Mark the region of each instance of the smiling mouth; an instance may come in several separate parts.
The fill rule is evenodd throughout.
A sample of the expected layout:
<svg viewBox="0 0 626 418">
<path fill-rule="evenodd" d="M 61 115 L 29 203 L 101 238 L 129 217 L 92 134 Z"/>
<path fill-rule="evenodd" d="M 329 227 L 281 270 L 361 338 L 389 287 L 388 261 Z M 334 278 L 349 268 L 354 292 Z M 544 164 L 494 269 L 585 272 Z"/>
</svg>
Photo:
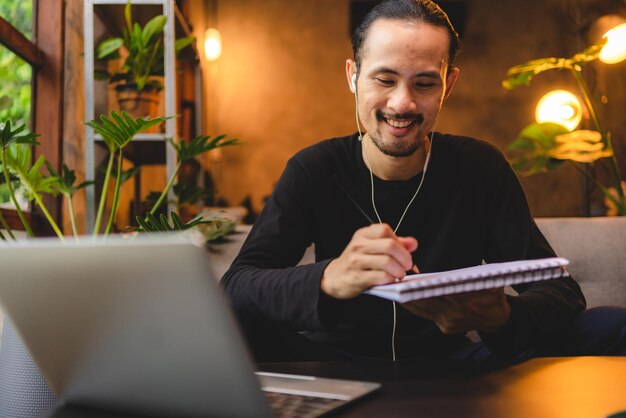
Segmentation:
<svg viewBox="0 0 626 418">
<path fill-rule="evenodd" d="M 386 115 L 379 111 L 377 114 L 379 121 L 383 121 L 390 126 L 397 129 L 406 129 L 417 123 L 417 124 L 421 124 L 424 119 L 422 115 Z"/>
</svg>

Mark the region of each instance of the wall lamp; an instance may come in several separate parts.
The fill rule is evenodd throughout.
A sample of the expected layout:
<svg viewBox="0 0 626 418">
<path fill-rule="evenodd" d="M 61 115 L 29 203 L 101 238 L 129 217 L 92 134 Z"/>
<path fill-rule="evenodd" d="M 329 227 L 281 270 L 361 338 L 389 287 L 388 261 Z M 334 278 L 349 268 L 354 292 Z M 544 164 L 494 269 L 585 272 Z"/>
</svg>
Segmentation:
<svg viewBox="0 0 626 418">
<path fill-rule="evenodd" d="M 220 58 L 222 51 L 222 40 L 221 35 L 217 29 L 213 28 L 210 28 L 205 31 L 204 47 L 205 49 L 205 58 L 209 61 L 214 61 Z"/>
</svg>

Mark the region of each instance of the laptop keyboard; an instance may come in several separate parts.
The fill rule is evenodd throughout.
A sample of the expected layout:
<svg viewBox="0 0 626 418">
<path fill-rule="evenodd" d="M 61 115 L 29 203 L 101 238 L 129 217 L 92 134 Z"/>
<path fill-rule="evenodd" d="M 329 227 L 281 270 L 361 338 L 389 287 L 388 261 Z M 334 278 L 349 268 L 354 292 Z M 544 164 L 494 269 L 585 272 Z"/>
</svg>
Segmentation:
<svg viewBox="0 0 626 418">
<path fill-rule="evenodd" d="M 348 401 L 345 400 L 333 399 L 310 396 L 289 394 L 274 392 L 264 392 L 272 410 L 277 418 L 310 418 L 317 417 L 334 409 Z"/>
</svg>

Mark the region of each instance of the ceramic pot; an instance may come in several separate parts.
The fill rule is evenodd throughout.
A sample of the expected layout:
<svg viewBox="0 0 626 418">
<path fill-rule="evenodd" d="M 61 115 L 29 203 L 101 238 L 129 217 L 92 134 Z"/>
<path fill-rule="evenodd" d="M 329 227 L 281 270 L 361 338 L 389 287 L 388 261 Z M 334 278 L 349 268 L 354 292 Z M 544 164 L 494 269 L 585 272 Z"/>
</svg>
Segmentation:
<svg viewBox="0 0 626 418">
<path fill-rule="evenodd" d="M 136 85 L 132 84 L 124 84 L 116 86 L 117 100 L 120 107 L 120 111 L 124 111 L 134 118 L 140 117 L 145 118 L 153 118 L 157 116 L 160 98 L 160 91 L 146 87 L 141 91 L 136 91 Z M 148 132 L 157 133 L 161 132 L 161 127 L 157 125 L 146 130 L 143 132 Z"/>
</svg>

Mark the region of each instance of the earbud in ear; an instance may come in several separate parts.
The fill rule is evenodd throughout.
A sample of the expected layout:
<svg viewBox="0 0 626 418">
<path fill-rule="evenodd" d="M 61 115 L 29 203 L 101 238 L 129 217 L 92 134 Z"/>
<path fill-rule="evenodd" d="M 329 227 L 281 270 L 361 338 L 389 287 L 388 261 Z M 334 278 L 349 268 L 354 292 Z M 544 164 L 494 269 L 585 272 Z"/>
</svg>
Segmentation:
<svg viewBox="0 0 626 418">
<path fill-rule="evenodd" d="M 353 93 L 356 93 L 356 85 L 357 73 L 353 74 L 351 80 L 351 84 L 350 88 Z"/>
</svg>

